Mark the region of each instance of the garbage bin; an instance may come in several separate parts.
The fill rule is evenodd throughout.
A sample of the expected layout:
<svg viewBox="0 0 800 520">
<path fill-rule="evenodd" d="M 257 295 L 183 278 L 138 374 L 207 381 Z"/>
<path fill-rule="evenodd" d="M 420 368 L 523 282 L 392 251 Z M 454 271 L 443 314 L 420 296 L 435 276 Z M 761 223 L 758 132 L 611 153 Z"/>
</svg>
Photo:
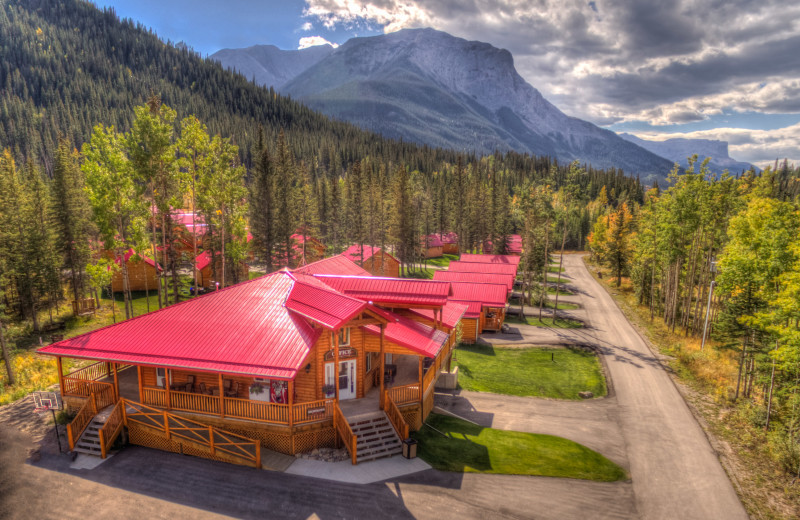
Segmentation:
<svg viewBox="0 0 800 520">
<path fill-rule="evenodd" d="M 408 458 L 406 459 L 411 459 L 416 457 L 417 447 L 417 440 L 410 438 L 408 438 L 403 441 L 403 447 L 402 445 L 403 453 L 403 457 Z"/>
</svg>

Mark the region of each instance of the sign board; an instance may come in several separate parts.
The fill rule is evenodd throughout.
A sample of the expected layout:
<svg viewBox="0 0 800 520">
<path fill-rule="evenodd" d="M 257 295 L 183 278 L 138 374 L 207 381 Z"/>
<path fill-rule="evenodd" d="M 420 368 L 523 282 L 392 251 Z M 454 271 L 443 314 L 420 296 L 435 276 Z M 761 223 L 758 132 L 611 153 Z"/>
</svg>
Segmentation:
<svg viewBox="0 0 800 520">
<path fill-rule="evenodd" d="M 35 411 L 37 413 L 49 410 L 61 410 L 63 407 L 61 396 L 58 392 L 43 391 L 37 391 L 32 393 L 35 406 Z"/>
<path fill-rule="evenodd" d="M 355 348 L 343 347 L 339 349 L 339 358 L 342 359 L 347 358 L 356 357 L 357 353 Z M 334 351 L 335 350 L 331 349 L 324 354 L 324 361 L 334 361 Z"/>
</svg>

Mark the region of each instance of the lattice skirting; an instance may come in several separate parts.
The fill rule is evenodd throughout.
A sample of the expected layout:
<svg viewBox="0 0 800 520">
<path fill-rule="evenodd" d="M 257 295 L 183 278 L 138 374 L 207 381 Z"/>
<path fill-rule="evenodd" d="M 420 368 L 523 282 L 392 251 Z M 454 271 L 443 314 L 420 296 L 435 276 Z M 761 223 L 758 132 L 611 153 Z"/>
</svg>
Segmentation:
<svg viewBox="0 0 800 520">
<path fill-rule="evenodd" d="M 335 430 L 331 427 L 326 427 L 309 431 L 302 432 L 294 434 L 294 443 L 290 434 L 282 434 L 256 429 L 249 429 L 226 426 L 226 430 L 233 432 L 252 439 L 260 440 L 262 447 L 282 453 L 290 455 L 310 451 L 316 448 L 329 447 L 335 447 Z"/>
<path fill-rule="evenodd" d="M 422 425 L 421 417 L 420 414 L 419 405 L 416 405 L 408 407 L 400 408 L 400 411 L 404 419 L 408 424 L 411 431 L 416 431 L 420 429 Z"/>
</svg>

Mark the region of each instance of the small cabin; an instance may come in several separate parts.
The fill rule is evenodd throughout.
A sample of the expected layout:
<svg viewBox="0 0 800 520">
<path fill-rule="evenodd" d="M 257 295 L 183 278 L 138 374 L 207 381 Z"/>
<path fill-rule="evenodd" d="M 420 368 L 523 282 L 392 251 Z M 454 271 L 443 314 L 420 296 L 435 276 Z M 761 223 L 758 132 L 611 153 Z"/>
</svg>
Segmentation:
<svg viewBox="0 0 800 520">
<path fill-rule="evenodd" d="M 211 251 L 205 251 L 195 258 L 195 265 L 198 272 L 198 286 L 208 289 L 215 289 L 218 281 L 222 288 L 222 258 L 220 253 L 215 254 L 215 269 L 212 269 Z M 249 265 L 244 262 L 240 262 L 236 273 L 235 278 L 230 267 L 226 265 L 225 285 L 229 286 L 234 283 L 248 280 L 249 276 Z M 216 277 L 213 275 L 216 271 Z"/>
<path fill-rule="evenodd" d="M 147 256 L 136 253 L 133 249 L 129 249 L 123 256 L 117 256 L 114 260 L 117 265 L 122 266 L 123 260 L 127 269 L 129 288 L 130 291 L 138 291 L 157 290 L 158 278 L 159 274 L 162 270 L 161 266 L 156 262 Z M 124 282 L 122 269 L 115 269 L 112 275 L 112 292 L 122 292 L 124 289 Z"/>
<path fill-rule="evenodd" d="M 341 254 L 343 256 L 354 262 L 375 276 L 399 278 L 400 274 L 400 262 L 393 256 L 382 249 L 377 247 L 367 245 L 363 246 L 363 256 L 361 245 L 354 244 Z"/>
<path fill-rule="evenodd" d="M 454 232 L 449 232 L 441 235 L 441 240 L 443 244 L 443 254 L 459 254 L 458 234 Z"/>
<path fill-rule="evenodd" d="M 309 235 L 304 235 L 298 232 L 291 236 L 293 243 L 293 257 L 289 263 L 292 268 L 301 266 L 312 263 L 324 258 L 326 250 L 325 245 L 319 240 Z"/>
<path fill-rule="evenodd" d="M 423 256 L 426 258 L 438 258 L 444 255 L 442 240 L 435 234 L 431 234 L 423 237 L 421 241 L 423 252 Z"/>
<path fill-rule="evenodd" d="M 476 326 L 478 334 L 484 331 L 500 331 L 505 318 L 506 310 L 507 286 L 503 284 L 464 282 L 451 282 L 453 296 L 447 300 L 470 305 L 465 318 L 474 318 L 478 308 L 476 304 L 480 304 L 478 319 Z"/>
</svg>

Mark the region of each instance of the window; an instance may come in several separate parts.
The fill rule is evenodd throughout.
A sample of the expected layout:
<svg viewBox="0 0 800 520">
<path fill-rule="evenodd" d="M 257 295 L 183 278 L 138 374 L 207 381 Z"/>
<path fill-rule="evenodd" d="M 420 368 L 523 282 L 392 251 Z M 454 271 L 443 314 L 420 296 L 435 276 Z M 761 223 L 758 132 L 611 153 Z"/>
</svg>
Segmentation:
<svg viewBox="0 0 800 520">
<path fill-rule="evenodd" d="M 339 346 L 350 346 L 350 328 L 344 328 L 339 330 Z"/>
<path fill-rule="evenodd" d="M 164 387 L 166 386 L 165 382 L 167 370 L 162 367 L 156 367 L 156 385 L 160 387 Z M 170 384 L 172 381 L 172 374 L 170 370 L 169 375 Z"/>
<path fill-rule="evenodd" d="M 365 360 L 365 373 L 369 373 L 372 369 L 372 358 L 373 354 L 371 353 L 366 353 Z"/>
</svg>

